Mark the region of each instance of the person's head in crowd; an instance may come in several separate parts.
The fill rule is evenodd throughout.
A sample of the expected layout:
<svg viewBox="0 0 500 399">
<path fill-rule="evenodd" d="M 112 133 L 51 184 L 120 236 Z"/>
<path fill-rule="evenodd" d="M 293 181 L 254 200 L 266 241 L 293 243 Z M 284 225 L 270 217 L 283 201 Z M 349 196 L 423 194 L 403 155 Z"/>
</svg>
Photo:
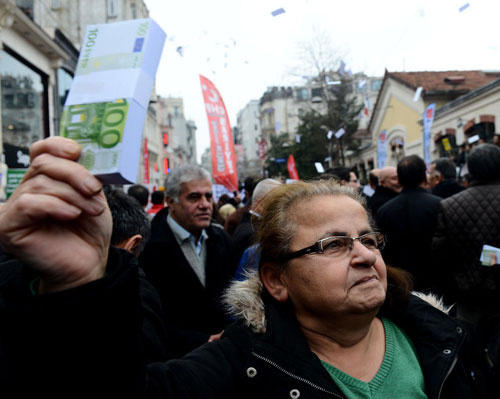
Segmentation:
<svg viewBox="0 0 500 399">
<path fill-rule="evenodd" d="M 379 184 L 379 178 L 381 170 L 379 169 L 374 169 L 370 171 L 368 177 L 368 183 L 372 189 L 375 189 Z"/>
<path fill-rule="evenodd" d="M 212 194 L 212 186 L 210 174 L 206 170 L 199 166 L 195 165 L 183 165 L 178 168 L 174 169 L 167 177 L 165 181 L 166 193 L 166 199 L 171 217 L 182 227 L 189 232 L 197 239 L 201 233 L 203 229 L 209 227 L 211 220 L 213 208 Z"/>
<path fill-rule="evenodd" d="M 247 204 L 251 202 L 252 196 L 256 185 L 260 179 L 250 176 L 245 179 L 244 184 L 245 197 L 246 201 Z"/>
<path fill-rule="evenodd" d="M 252 197 L 252 209 L 258 214 L 260 208 L 259 203 L 264 196 L 269 192 L 282 184 L 280 181 L 270 178 L 266 178 L 257 183 L 254 189 Z"/>
<path fill-rule="evenodd" d="M 387 188 L 395 192 L 399 193 L 402 188 L 398 176 L 398 171 L 395 167 L 390 166 L 380 169 L 379 174 L 379 185 Z"/>
<path fill-rule="evenodd" d="M 146 208 L 148 204 L 149 194 L 149 192 L 147 188 L 141 185 L 137 184 L 132 186 L 128 188 L 127 194 L 135 198 L 140 204 L 143 208 Z"/>
<path fill-rule="evenodd" d="M 148 217 L 137 200 L 133 197 L 126 194 L 121 190 L 105 187 L 104 192 L 112 215 L 113 225 L 111 240 L 111 245 L 127 250 L 137 256 L 140 254 L 150 236 L 150 222 Z"/>
<path fill-rule="evenodd" d="M 151 195 L 151 201 L 153 205 L 159 205 L 164 204 L 165 199 L 165 195 L 163 191 L 161 191 L 155 190 Z"/>
<path fill-rule="evenodd" d="M 500 133 L 495 133 L 495 135 L 493 137 L 493 144 L 499 146 L 500 146 Z"/>
<path fill-rule="evenodd" d="M 332 180 L 339 184 L 340 184 L 340 178 L 336 175 L 332 173 L 326 172 L 317 176 L 312 179 L 313 181 L 318 180 Z"/>
<path fill-rule="evenodd" d="M 219 199 L 217 205 L 218 210 L 219 214 L 224 222 L 233 212 L 235 212 L 236 208 L 231 198 L 228 194 L 223 194 Z"/>
<path fill-rule="evenodd" d="M 373 319 L 385 302 L 388 306 L 404 302 L 412 284 L 405 272 L 386 267 L 380 251 L 386 242 L 383 234 L 377 232 L 367 211 L 363 200 L 356 191 L 349 187 L 339 185 L 331 181 L 300 181 L 277 187 L 262 199 L 262 214 L 257 227 L 257 240 L 260 246 L 261 256 L 259 267 L 261 279 L 267 291 L 275 301 L 290 303 L 300 325 L 315 331 L 326 332 L 334 319 L 337 324 L 352 317 Z M 369 284 L 360 283 L 370 280 Z"/>
<path fill-rule="evenodd" d="M 456 166 L 454 162 L 448 158 L 440 158 L 431 162 L 429 174 L 429 183 L 431 188 L 437 187 L 436 186 L 445 180 L 456 180 L 457 174 L 456 170 Z"/>
<path fill-rule="evenodd" d="M 414 188 L 424 186 L 427 182 L 426 171 L 426 167 L 425 163 L 422 158 L 416 155 L 411 155 L 406 157 L 405 157 L 398 163 L 397 168 L 397 175 L 400 185 L 404 188 Z"/>
<path fill-rule="evenodd" d="M 500 147 L 490 144 L 481 144 L 471 149 L 467 162 L 468 166 L 468 170 L 471 176 L 471 181 L 475 183 L 496 183 L 500 181 Z"/>
<path fill-rule="evenodd" d="M 333 174 L 339 177 L 340 181 L 342 185 L 346 185 L 359 190 L 361 186 L 359 183 L 359 179 L 354 171 L 347 169 L 349 168 L 339 166 L 331 169 L 327 170 L 327 173 Z"/>
</svg>

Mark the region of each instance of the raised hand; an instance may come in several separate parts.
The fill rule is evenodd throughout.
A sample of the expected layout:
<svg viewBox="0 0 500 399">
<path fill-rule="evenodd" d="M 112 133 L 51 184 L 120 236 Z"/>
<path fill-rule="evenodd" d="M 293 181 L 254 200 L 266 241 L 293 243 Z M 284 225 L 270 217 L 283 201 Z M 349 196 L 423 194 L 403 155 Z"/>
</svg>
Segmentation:
<svg viewBox="0 0 500 399">
<path fill-rule="evenodd" d="M 30 150 L 31 164 L 22 182 L 6 203 L 0 209 L 0 245 L 3 250 L 13 255 L 39 272 L 42 276 L 39 292 L 53 292 L 77 286 L 102 277 L 105 271 L 112 226 L 112 220 L 100 182 L 83 167 L 75 161 L 81 153 L 77 142 L 60 137 L 52 137 L 33 144 Z"/>
</svg>

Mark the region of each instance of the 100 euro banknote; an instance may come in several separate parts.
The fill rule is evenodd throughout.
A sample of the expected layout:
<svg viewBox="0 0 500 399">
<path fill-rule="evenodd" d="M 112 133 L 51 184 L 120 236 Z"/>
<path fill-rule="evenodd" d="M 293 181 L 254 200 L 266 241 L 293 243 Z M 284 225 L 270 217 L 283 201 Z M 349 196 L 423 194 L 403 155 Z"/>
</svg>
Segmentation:
<svg viewBox="0 0 500 399">
<path fill-rule="evenodd" d="M 82 152 L 79 161 L 83 166 L 94 174 L 115 172 L 119 165 L 119 160 L 126 120 L 129 109 L 129 104 L 126 99 L 119 99 L 111 102 L 104 102 L 66 106 L 63 112 L 61 123 L 61 135 L 74 140 L 78 142 L 82 148 Z"/>
</svg>

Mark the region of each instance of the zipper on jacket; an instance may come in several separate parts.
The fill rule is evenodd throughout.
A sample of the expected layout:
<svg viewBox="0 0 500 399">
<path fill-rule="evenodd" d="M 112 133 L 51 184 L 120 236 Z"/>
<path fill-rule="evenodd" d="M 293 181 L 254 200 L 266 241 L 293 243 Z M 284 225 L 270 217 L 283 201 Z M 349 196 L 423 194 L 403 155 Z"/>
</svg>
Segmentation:
<svg viewBox="0 0 500 399">
<path fill-rule="evenodd" d="M 458 356 L 455 356 L 454 360 L 440 387 L 440 389 L 438 395 L 438 399 L 441 397 L 442 390 L 446 381 L 447 377 L 448 378 L 452 371 L 458 361 Z"/>
<path fill-rule="evenodd" d="M 334 396 L 343 399 L 346 397 L 341 396 L 334 392 L 325 389 L 315 384 L 308 380 L 294 374 L 286 370 L 271 360 L 265 357 L 254 352 L 251 354 L 264 361 L 277 369 L 287 375 L 316 389 L 320 391 Z"/>
</svg>

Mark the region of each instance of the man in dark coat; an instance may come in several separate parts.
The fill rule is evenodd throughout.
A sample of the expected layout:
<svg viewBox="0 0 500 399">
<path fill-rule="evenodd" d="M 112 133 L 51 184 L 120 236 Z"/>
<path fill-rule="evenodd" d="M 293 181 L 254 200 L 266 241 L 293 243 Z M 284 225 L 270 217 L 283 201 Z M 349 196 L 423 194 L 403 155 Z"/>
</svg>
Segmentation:
<svg viewBox="0 0 500 399">
<path fill-rule="evenodd" d="M 439 158 L 439 159 L 432 161 L 429 174 L 429 181 L 431 188 L 431 193 L 442 198 L 447 198 L 465 189 L 459 184 L 456 177 L 457 177 L 456 166 L 454 162 L 447 158 Z"/>
<path fill-rule="evenodd" d="M 395 167 L 388 166 L 379 170 L 378 175 L 379 179 L 379 183 L 375 190 L 374 194 L 367 199 L 367 204 L 371 211 L 374 216 L 380 207 L 393 198 L 401 192 L 401 187 L 399 183 L 397 172 Z"/>
<path fill-rule="evenodd" d="M 471 150 L 467 163 L 472 180 L 469 188 L 441 202 L 438 227 L 433 239 L 433 253 L 442 269 L 442 283 L 447 289 L 445 298 L 457 303 L 458 316 L 471 322 L 477 322 L 481 316 L 487 316 L 500 312 L 500 266 L 481 266 L 480 258 L 483 245 L 489 245 L 500 249 L 500 148 L 491 144 L 482 144 Z"/>
<path fill-rule="evenodd" d="M 414 276 L 415 290 L 426 290 L 434 287 L 431 253 L 431 242 L 437 223 L 437 219 L 441 198 L 431 194 L 423 187 L 426 183 L 426 165 L 420 157 L 413 155 L 404 158 L 398 163 L 397 172 L 399 182 L 403 188 L 401 193 L 381 207 L 376 215 L 376 221 L 381 230 L 387 237 L 387 246 L 383 254 L 387 264 L 407 270 Z"/>
<path fill-rule="evenodd" d="M 171 339 L 169 351 L 176 357 L 183 355 L 214 338 L 226 327 L 227 321 L 220 303 L 220 298 L 226 285 L 230 280 L 236 267 L 234 252 L 233 241 L 222 229 L 211 225 L 212 207 L 212 187 L 209 173 L 197 166 L 185 165 L 173 171 L 168 177 L 165 183 L 168 208 L 161 211 L 156 215 L 151 237 L 139 259 L 140 265 L 159 294 L 167 326 Z"/>
</svg>

